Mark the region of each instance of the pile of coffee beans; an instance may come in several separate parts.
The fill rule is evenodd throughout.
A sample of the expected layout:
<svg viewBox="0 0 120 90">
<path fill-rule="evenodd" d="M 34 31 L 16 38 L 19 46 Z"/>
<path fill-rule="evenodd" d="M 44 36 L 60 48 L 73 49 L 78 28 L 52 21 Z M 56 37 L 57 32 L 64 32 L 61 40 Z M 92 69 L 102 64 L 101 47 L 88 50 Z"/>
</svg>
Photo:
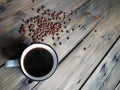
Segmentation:
<svg viewBox="0 0 120 90">
<path fill-rule="evenodd" d="M 42 5 L 41 7 L 36 10 L 36 11 L 38 14 L 37 16 L 31 17 L 27 19 L 26 20 L 22 19 L 23 23 L 21 26 L 19 31 L 23 34 L 26 33 L 31 37 L 33 42 L 40 42 L 44 41 L 44 37 L 46 37 L 48 35 L 53 35 L 52 37 L 53 41 L 55 38 L 54 36 L 56 35 L 58 40 L 60 39 L 59 34 L 59 32 L 63 32 L 64 31 L 63 28 L 67 28 L 66 23 L 68 22 L 65 22 L 66 17 L 66 13 L 65 12 L 60 10 L 58 11 L 54 11 L 50 9 L 47 9 L 46 6 Z M 68 21 L 71 21 L 71 18 L 68 18 Z M 70 33 L 68 32 L 70 31 L 66 30 L 67 33 Z M 34 10 L 34 8 L 31 9 Z M 67 39 L 69 39 L 68 36 Z"/>
</svg>

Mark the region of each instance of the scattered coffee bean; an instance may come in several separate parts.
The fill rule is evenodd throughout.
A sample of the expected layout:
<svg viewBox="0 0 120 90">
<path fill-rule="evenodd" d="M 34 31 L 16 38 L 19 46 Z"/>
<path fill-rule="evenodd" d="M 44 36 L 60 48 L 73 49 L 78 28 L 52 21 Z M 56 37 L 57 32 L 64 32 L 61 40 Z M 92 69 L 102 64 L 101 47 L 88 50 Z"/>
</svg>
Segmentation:
<svg viewBox="0 0 120 90">
<path fill-rule="evenodd" d="M 50 12 L 50 9 L 45 10 L 48 12 Z"/>
<path fill-rule="evenodd" d="M 59 46 L 60 45 L 63 43 L 59 42 Z"/>
<path fill-rule="evenodd" d="M 54 46 L 56 46 L 56 43 L 53 43 Z"/>
<path fill-rule="evenodd" d="M 63 30 L 60 31 L 63 32 Z"/>
<path fill-rule="evenodd" d="M 43 4 L 41 7 L 42 11 L 43 10 L 46 8 Z"/>
<path fill-rule="evenodd" d="M 44 40 L 45 39 L 41 39 L 42 43 Z"/>
<path fill-rule="evenodd" d="M 67 31 L 66 29 L 66 33 L 69 33 L 68 29 Z"/>
<path fill-rule="evenodd" d="M 71 21 L 71 18 L 69 18 L 68 21 Z"/>
<path fill-rule="evenodd" d="M 32 36 L 32 33 L 27 34 L 30 36 Z"/>
<path fill-rule="evenodd" d="M 64 26 L 64 28 L 67 28 L 67 26 Z"/>
<path fill-rule="evenodd" d="M 81 27 L 81 25 L 78 26 Z"/>
<path fill-rule="evenodd" d="M 57 37 L 58 41 L 60 38 L 61 37 Z"/>
<path fill-rule="evenodd" d="M 70 37 L 67 37 L 67 41 L 69 38 Z"/>
<path fill-rule="evenodd" d="M 104 38 L 106 36 L 104 35 L 100 37 Z"/>
<path fill-rule="evenodd" d="M 86 12 L 87 17 L 88 16 L 92 14 L 90 12 Z"/>
<path fill-rule="evenodd" d="M 56 33 L 57 37 L 59 34 L 60 33 Z"/>
<path fill-rule="evenodd" d="M 68 22 L 63 22 L 65 24 Z"/>
<path fill-rule="evenodd" d="M 36 0 L 32 0 L 33 4 L 35 1 Z"/>
<path fill-rule="evenodd" d="M 74 13 L 79 14 L 77 11 Z"/>
<path fill-rule="evenodd" d="M 21 25 L 20 32 L 22 33 L 26 33 L 26 30 L 28 34 L 27 35 L 31 37 L 34 43 L 35 42 L 39 42 L 39 40 L 43 42 L 44 40 L 43 38 L 50 34 L 54 36 L 54 35 L 58 35 L 57 36 L 58 41 L 60 39 L 59 32 L 64 32 L 62 28 L 67 28 L 67 26 L 65 24 L 67 23 L 66 16 L 67 16 L 66 13 L 60 10 L 61 11 L 54 11 L 50 9 L 46 9 L 46 6 L 42 5 L 41 7 L 36 10 L 36 11 L 39 15 L 31 17 L 26 20 L 22 19 L 22 20 L 25 25 Z M 71 21 L 71 18 L 68 18 L 68 21 Z M 56 37 L 52 37 L 53 41 L 55 38 Z M 67 33 L 70 33 L 68 32 L 70 31 L 66 30 Z M 32 8 L 33 11 L 36 9 Z M 59 42 L 60 45 L 63 43 Z M 32 1 L 35 2 L 35 0 Z"/>
<path fill-rule="evenodd" d="M 38 13 L 39 13 L 41 9 L 39 8 L 35 11 Z"/>
<path fill-rule="evenodd" d="M 55 38 L 56 37 L 52 37 L 53 41 Z"/>
<path fill-rule="evenodd" d="M 22 18 L 22 22 L 25 22 L 24 18 L 23 20 Z"/>
<path fill-rule="evenodd" d="M 107 39 L 110 40 L 110 38 Z"/>
<path fill-rule="evenodd" d="M 73 14 L 73 10 L 72 9 L 70 14 L 72 15 Z"/>
<path fill-rule="evenodd" d="M 85 46 L 84 48 L 84 52 L 86 50 Z"/>
<path fill-rule="evenodd" d="M 97 32 L 96 28 L 94 31 Z"/>
<path fill-rule="evenodd" d="M 72 31 L 74 31 L 74 28 L 72 28 Z"/>
<path fill-rule="evenodd" d="M 34 11 L 34 8 L 32 8 L 32 11 Z"/>
<path fill-rule="evenodd" d="M 99 20 L 101 17 L 98 15 L 96 15 L 95 18 Z"/>
</svg>

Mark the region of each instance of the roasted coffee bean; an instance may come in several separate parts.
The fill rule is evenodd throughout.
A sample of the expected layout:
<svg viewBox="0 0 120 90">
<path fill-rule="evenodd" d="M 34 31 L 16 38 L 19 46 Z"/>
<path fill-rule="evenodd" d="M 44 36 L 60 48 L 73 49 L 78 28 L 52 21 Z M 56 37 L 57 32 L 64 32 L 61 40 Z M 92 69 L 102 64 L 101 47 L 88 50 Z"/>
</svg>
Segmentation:
<svg viewBox="0 0 120 90">
<path fill-rule="evenodd" d="M 35 42 L 44 41 L 44 39 L 42 39 L 48 35 L 52 34 L 53 36 L 56 35 L 58 40 L 60 39 L 59 32 L 63 32 L 63 28 L 67 28 L 67 26 L 65 25 L 67 22 L 68 21 L 71 21 L 71 18 L 67 18 L 69 19 L 67 20 L 66 15 L 66 13 L 60 10 L 61 11 L 53 11 L 50 9 L 46 9 L 46 7 L 47 6 L 43 5 L 35 11 L 38 13 L 39 13 L 39 15 L 31 17 L 26 20 L 22 19 L 22 20 L 25 24 L 26 25 L 21 25 L 21 27 L 19 31 L 22 33 L 26 33 L 26 30 L 28 34 L 27 35 L 31 37 L 34 43 Z M 56 37 L 52 37 L 53 41 L 55 38 Z M 67 33 L 70 33 L 68 32 L 70 31 L 66 30 Z M 33 11 L 36 9 L 32 8 Z M 63 43 L 59 42 L 60 45 Z M 35 0 L 34 1 L 35 3 Z"/>
<path fill-rule="evenodd" d="M 67 41 L 69 38 L 70 37 L 67 37 Z"/>
<path fill-rule="evenodd" d="M 59 42 L 59 46 L 60 45 L 63 43 Z"/>
</svg>

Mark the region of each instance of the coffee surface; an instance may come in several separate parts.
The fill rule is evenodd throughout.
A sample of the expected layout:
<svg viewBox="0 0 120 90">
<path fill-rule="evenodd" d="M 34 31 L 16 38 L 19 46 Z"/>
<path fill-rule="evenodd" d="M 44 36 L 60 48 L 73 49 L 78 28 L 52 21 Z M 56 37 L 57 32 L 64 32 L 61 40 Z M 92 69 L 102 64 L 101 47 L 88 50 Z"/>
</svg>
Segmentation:
<svg viewBox="0 0 120 90">
<path fill-rule="evenodd" d="M 53 58 L 50 52 L 45 49 L 41 48 L 36 48 L 34 49 L 33 49 L 30 51 L 28 53 L 25 57 L 24 64 L 25 70 L 31 75 L 35 77 L 40 77 L 44 76 L 50 72 L 53 66 Z"/>
</svg>

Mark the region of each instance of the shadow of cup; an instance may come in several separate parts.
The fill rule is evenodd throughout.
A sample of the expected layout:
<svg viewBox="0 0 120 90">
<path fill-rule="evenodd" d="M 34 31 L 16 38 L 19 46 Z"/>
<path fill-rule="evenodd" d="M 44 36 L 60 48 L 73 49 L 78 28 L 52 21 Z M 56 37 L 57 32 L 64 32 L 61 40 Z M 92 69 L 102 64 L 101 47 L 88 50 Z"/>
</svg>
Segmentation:
<svg viewBox="0 0 120 90">
<path fill-rule="evenodd" d="M 17 53 L 16 55 L 11 58 L 11 59 L 6 61 L 5 66 L 8 67 L 17 67 L 19 66 L 22 72 L 27 78 L 25 82 L 25 83 L 29 84 L 33 82 L 31 81 L 42 81 L 47 79 L 53 75 L 56 70 L 58 63 L 58 57 L 56 52 L 50 45 L 42 43 L 35 43 L 28 46 L 26 45 L 21 46 L 20 48 L 19 47 L 13 47 L 16 48 L 16 49 L 14 50 L 18 50 Z M 19 48 L 20 49 L 17 49 L 17 48 Z"/>
</svg>

